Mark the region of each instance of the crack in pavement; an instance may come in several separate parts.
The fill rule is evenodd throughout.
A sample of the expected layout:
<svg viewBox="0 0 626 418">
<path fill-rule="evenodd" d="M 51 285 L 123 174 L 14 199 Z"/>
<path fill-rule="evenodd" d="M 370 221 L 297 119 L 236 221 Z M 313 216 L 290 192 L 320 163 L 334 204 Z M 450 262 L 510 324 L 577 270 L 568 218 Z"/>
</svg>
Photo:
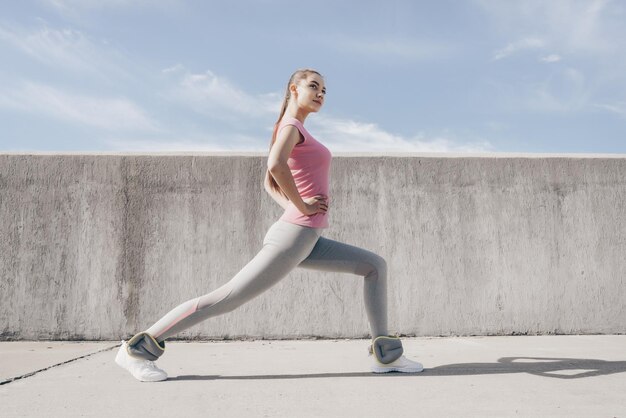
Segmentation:
<svg viewBox="0 0 626 418">
<path fill-rule="evenodd" d="M 66 364 L 88 357 L 89 357 L 102 352 L 112 350 L 119 347 L 119 344 L 113 346 L 102 349 L 95 352 L 91 353 L 49 366 L 41 369 L 18 376 L 9 378 L 4 380 L 0 381 L 0 385 L 6 384 L 22 379 L 27 378 L 44 371 Z"/>
</svg>

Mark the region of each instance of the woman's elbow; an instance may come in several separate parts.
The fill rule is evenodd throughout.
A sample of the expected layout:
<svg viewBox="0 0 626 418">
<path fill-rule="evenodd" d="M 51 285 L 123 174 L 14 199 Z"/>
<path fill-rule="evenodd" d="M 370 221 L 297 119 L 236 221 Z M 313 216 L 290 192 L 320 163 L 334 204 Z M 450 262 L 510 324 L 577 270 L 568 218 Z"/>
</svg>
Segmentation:
<svg viewBox="0 0 626 418">
<path fill-rule="evenodd" d="M 283 171 L 284 166 L 285 164 L 279 161 L 275 161 L 277 162 L 268 163 L 268 171 L 272 174 L 276 173 L 277 172 Z"/>
</svg>

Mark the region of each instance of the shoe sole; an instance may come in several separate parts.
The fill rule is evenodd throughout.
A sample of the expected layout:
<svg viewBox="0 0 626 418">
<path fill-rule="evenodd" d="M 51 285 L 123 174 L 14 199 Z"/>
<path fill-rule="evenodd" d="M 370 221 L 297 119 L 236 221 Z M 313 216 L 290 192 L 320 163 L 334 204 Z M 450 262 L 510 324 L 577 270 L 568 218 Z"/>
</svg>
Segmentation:
<svg viewBox="0 0 626 418">
<path fill-rule="evenodd" d="M 379 374 L 392 372 L 409 373 L 419 373 L 423 371 L 425 369 L 421 368 L 394 368 L 392 367 L 388 368 L 376 367 L 372 367 L 371 370 L 374 374 L 375 373 Z"/>
</svg>

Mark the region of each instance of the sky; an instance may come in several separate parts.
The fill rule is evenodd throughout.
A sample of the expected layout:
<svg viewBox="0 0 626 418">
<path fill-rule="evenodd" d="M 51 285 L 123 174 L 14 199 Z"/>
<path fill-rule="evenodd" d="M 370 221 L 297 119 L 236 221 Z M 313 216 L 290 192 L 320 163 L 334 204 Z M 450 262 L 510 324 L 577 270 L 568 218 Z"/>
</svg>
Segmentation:
<svg viewBox="0 0 626 418">
<path fill-rule="evenodd" d="M 0 152 L 137 152 L 240 151 L 267 152 L 288 79 L 297 68 L 315 68 L 323 74 L 328 94 L 320 112 L 308 116 L 304 126 L 333 152 L 542 153 L 599 153 L 626 154 L 626 20 L 626 0 L 448 0 L 416 1 L 324 0 L 295 2 L 279 0 L 237 1 L 183 0 L 0 0 Z"/>
</svg>

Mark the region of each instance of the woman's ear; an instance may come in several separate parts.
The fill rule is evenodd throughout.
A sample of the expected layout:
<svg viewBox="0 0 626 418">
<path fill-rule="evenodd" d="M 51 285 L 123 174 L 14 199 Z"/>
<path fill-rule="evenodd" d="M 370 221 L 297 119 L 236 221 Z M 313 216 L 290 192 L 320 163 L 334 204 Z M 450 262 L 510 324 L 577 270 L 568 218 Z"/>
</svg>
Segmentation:
<svg viewBox="0 0 626 418">
<path fill-rule="evenodd" d="M 290 91 L 290 95 L 297 97 L 297 88 L 296 84 L 292 83 L 289 88 Z"/>
</svg>

